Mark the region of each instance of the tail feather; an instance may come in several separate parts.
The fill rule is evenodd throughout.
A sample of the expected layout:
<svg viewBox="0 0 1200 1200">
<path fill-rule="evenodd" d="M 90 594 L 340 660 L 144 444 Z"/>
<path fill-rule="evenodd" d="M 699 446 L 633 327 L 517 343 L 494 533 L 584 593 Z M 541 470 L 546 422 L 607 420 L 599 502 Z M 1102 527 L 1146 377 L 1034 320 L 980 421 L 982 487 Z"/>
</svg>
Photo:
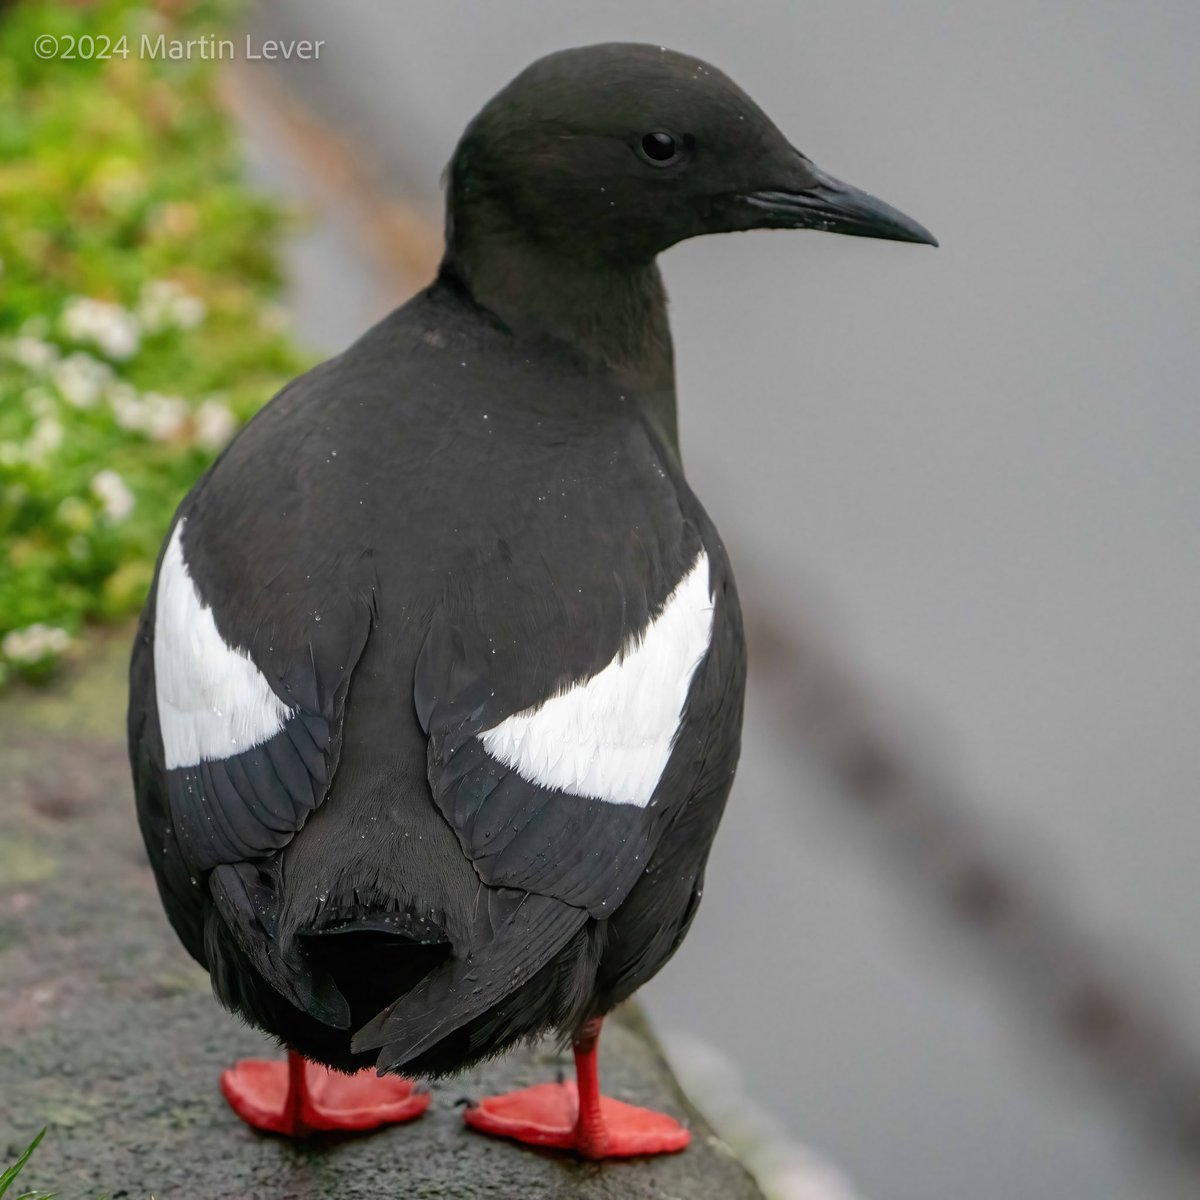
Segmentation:
<svg viewBox="0 0 1200 1200">
<path fill-rule="evenodd" d="M 237 945 L 261 976 L 287 1000 L 322 1023 L 340 1029 L 349 1029 L 351 1022 L 350 1007 L 329 973 L 309 958 L 295 938 L 280 938 L 277 915 L 277 865 L 263 866 L 241 862 L 216 866 L 209 879 L 209 890 L 215 906 Z"/>
<path fill-rule="evenodd" d="M 351 1043 L 354 1053 L 379 1048 L 377 1067 L 381 1072 L 398 1070 L 527 983 L 572 939 L 588 920 L 587 912 L 547 897 L 486 888 L 487 906 L 479 921 L 490 929 L 465 956 L 448 960 L 355 1033 Z"/>
</svg>

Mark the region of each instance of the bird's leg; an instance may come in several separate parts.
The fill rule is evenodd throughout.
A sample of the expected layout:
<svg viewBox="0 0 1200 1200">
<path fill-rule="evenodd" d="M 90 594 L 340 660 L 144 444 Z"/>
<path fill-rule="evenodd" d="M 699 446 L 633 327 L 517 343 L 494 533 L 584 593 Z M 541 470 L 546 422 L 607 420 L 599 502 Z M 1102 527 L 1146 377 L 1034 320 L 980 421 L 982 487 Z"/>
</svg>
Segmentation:
<svg viewBox="0 0 1200 1200">
<path fill-rule="evenodd" d="M 587 1022 L 573 1043 L 577 1082 L 578 1108 L 574 1132 L 577 1148 L 582 1156 L 590 1158 L 604 1158 L 609 1138 L 602 1113 L 598 1066 L 598 1047 L 601 1019 L 597 1018 Z"/>
<path fill-rule="evenodd" d="M 654 1111 L 629 1105 L 602 1095 L 599 1087 L 598 1046 L 601 1018 L 587 1022 L 573 1041 L 577 1082 L 548 1083 L 486 1099 L 466 1109 L 463 1117 L 471 1128 L 533 1145 L 567 1150 L 587 1159 L 657 1155 L 682 1150 L 690 1141 L 690 1133 L 673 1118 Z"/>
<path fill-rule="evenodd" d="M 295 1137 L 305 1132 L 302 1114 L 303 1100 L 305 1092 L 305 1059 L 294 1050 L 289 1049 L 287 1055 L 288 1081 L 287 1095 L 285 1100 L 284 1119 L 288 1127 L 284 1132 Z"/>
<path fill-rule="evenodd" d="M 332 1071 L 289 1049 L 287 1060 L 242 1060 L 221 1075 L 221 1089 L 231 1107 L 245 1122 L 260 1130 L 297 1138 L 324 1131 L 365 1131 L 387 1124 L 407 1122 L 422 1114 L 431 1102 L 428 1092 L 415 1089 L 413 1081 L 396 1076 L 377 1076 L 372 1068 L 349 1075 Z"/>
</svg>

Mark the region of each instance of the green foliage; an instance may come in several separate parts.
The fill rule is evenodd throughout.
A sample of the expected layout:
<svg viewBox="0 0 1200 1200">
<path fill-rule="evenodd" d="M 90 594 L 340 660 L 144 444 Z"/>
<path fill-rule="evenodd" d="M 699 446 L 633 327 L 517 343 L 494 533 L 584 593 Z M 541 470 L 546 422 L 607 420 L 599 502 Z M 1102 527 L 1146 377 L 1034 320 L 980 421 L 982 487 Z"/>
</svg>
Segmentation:
<svg viewBox="0 0 1200 1200">
<path fill-rule="evenodd" d="M 278 306 L 280 212 L 245 184 L 232 123 L 216 99 L 219 61 L 167 61 L 139 55 L 142 34 L 184 37 L 219 32 L 230 15 L 228 3 L 97 0 L 90 4 L 16 3 L 0 23 L 0 683 L 14 672 L 34 679 L 49 672 L 87 621 L 128 615 L 142 604 L 167 522 L 178 501 L 235 430 L 285 381 L 307 365 L 282 328 Z M 38 60 L 33 40 L 44 32 L 126 38 L 129 53 L 104 60 Z"/>
<path fill-rule="evenodd" d="M 0 1174 L 0 1198 L 5 1197 L 15 1182 L 18 1175 L 28 1162 L 45 1135 L 47 1129 L 43 1128 L 37 1135 L 15 1163 Z M 53 1200 L 53 1194 L 28 1192 L 12 1198 L 14 1200 Z"/>
</svg>

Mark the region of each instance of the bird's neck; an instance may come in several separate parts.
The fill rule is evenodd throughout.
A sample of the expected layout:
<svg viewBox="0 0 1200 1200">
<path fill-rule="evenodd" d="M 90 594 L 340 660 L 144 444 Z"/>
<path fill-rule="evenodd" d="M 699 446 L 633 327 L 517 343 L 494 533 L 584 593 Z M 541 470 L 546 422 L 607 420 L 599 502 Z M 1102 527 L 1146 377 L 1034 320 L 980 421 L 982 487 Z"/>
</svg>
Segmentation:
<svg viewBox="0 0 1200 1200">
<path fill-rule="evenodd" d="M 449 241 L 443 271 L 451 271 L 465 284 L 476 302 L 494 314 L 516 337 L 553 337 L 613 374 L 619 385 L 640 399 L 671 444 L 678 450 L 673 358 L 665 289 L 656 263 L 628 266 L 567 260 L 519 237 L 470 238 L 460 227 Z"/>
</svg>

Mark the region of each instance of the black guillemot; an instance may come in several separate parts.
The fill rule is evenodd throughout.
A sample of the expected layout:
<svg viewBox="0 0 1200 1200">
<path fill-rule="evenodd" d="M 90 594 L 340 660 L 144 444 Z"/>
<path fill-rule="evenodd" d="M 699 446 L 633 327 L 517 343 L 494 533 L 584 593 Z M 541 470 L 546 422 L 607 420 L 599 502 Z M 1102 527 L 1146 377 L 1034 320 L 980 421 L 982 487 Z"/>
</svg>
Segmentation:
<svg viewBox="0 0 1200 1200">
<path fill-rule="evenodd" d="M 551 1029 L 574 1043 L 578 1083 L 547 1083 L 467 1108 L 471 1127 L 595 1158 L 679 1151 L 690 1135 L 675 1119 L 600 1096 L 595 1056 L 601 1018 L 662 968 L 687 933 L 738 757 L 746 664 L 741 617 L 726 550 L 680 467 L 671 340 L 657 254 L 686 237 L 754 228 L 815 229 L 936 245 L 929 232 L 885 204 L 824 174 L 719 70 L 661 47 L 613 44 L 562 51 L 535 62 L 486 105 L 465 131 L 449 167 L 445 255 L 436 281 L 337 356 L 289 384 L 251 421 L 181 504 L 164 545 L 131 660 L 129 740 L 140 824 L 168 916 L 187 949 L 209 972 L 219 1000 L 287 1045 L 287 1061 L 242 1060 L 222 1076 L 224 1096 L 249 1124 L 284 1134 L 367 1128 L 419 1116 L 430 1099 L 410 1078 L 446 1074 Z"/>
</svg>

